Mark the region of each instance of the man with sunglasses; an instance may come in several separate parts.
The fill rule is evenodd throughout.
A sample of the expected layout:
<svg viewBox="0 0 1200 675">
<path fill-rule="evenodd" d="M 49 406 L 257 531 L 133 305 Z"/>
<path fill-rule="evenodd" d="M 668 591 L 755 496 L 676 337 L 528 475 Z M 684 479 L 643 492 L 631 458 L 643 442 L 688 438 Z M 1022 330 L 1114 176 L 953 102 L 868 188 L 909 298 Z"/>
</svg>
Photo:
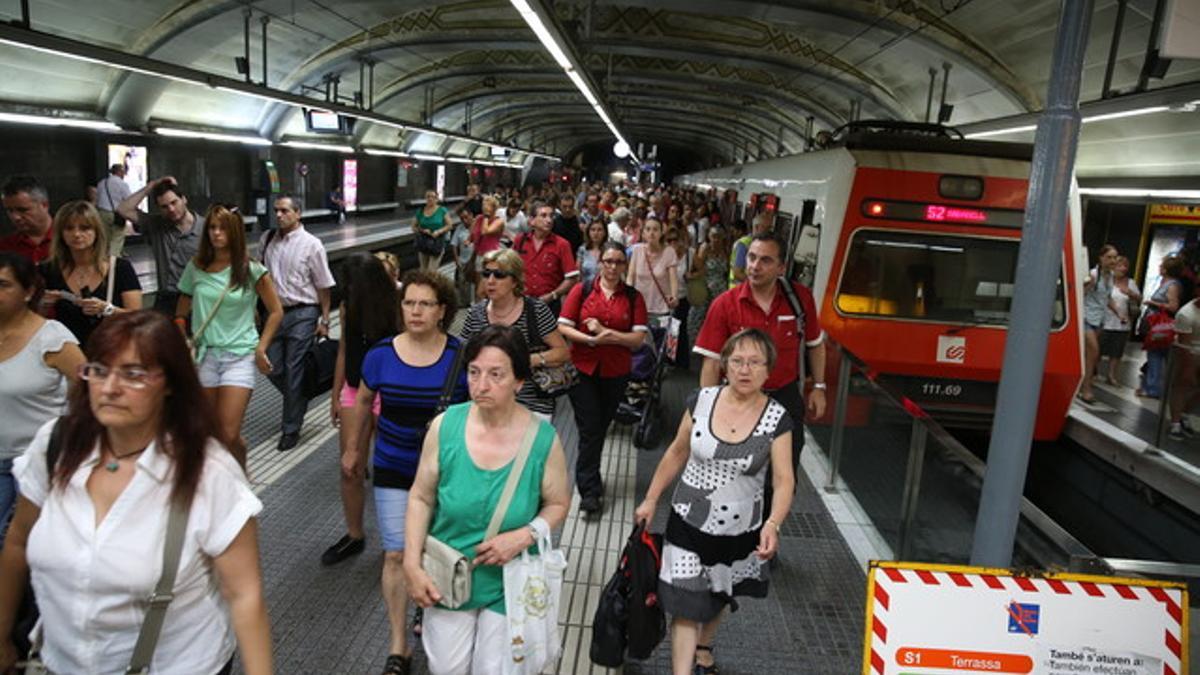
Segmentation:
<svg viewBox="0 0 1200 675">
<path fill-rule="evenodd" d="M 536 202 L 531 209 L 533 216 L 529 222 L 531 232 L 517 237 L 513 247 L 524 261 L 526 294 L 540 299 L 548 305 L 557 317 L 561 308 L 561 300 L 578 280 L 579 274 L 571 245 L 567 240 L 553 232 L 553 208 L 548 204 Z"/>
</svg>

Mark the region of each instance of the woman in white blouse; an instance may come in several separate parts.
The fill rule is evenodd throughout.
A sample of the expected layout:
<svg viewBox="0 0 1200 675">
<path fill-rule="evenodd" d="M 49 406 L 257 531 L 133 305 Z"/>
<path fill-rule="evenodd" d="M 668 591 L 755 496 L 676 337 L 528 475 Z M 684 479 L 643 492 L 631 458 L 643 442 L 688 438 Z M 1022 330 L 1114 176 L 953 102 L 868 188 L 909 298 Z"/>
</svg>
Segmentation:
<svg viewBox="0 0 1200 675">
<path fill-rule="evenodd" d="M 51 672 L 85 675 L 125 672 L 145 617 L 148 598 L 159 582 L 169 507 L 173 499 L 188 506 L 188 518 L 177 577 L 150 668 L 157 675 L 212 675 L 229 672 L 236 645 L 246 674 L 263 675 L 272 672 L 270 635 L 262 589 L 255 517 L 262 507 L 233 455 L 211 436 L 215 425 L 183 337 L 165 316 L 149 310 L 117 315 L 99 325 L 89 340 L 91 362 L 79 368 L 86 385 L 72 390 L 51 472 L 47 454 L 54 421 L 43 426 L 13 468 L 20 494 L 0 562 L 0 672 L 8 672 L 17 657 L 8 636 L 26 577 L 31 579 L 42 615 L 42 659 Z"/>
</svg>

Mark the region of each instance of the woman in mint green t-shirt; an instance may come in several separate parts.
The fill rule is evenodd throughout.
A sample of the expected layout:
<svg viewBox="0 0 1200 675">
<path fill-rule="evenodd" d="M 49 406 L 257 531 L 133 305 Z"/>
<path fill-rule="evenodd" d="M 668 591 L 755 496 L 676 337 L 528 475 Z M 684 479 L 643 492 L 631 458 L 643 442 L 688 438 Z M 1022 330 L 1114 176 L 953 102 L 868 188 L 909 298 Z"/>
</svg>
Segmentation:
<svg viewBox="0 0 1200 675">
<path fill-rule="evenodd" d="M 439 204 L 438 192 L 429 189 L 425 194 L 425 204 L 416 213 L 415 217 L 419 268 L 435 272 L 440 265 L 448 239 L 447 234 L 453 229 L 454 225 L 447 208 Z"/>
<path fill-rule="evenodd" d="M 452 406 L 431 422 L 407 505 L 404 564 L 409 595 L 425 610 L 422 640 L 431 673 L 491 672 L 478 666 L 495 665 L 511 647 L 505 614 L 503 565 L 537 542 L 535 532 L 547 534 L 564 521 L 570 502 L 565 455 L 552 427 L 516 402 L 516 394 L 530 374 L 530 358 L 521 335 L 509 326 L 492 325 L 470 339 L 463 355 L 472 402 Z M 453 611 L 437 604 L 442 594 L 420 565 L 427 533 L 458 550 L 474 562 L 470 600 Z M 531 424 L 536 430 L 528 458 L 496 536 L 484 542 L 484 535 Z"/>
<path fill-rule="evenodd" d="M 199 379 L 218 418 L 218 437 L 245 467 L 247 449 L 239 431 L 255 382 L 255 367 L 264 374 L 270 374 L 271 366 L 266 350 L 282 320 L 283 310 L 268 272 L 259 262 L 249 259 L 244 222 L 238 210 L 215 204 L 206 214 L 203 232 L 196 257 L 186 265 L 178 283 L 180 294 L 174 320 L 186 334 L 189 320 L 193 343 L 196 347 Z M 268 312 L 261 336 L 257 330 L 255 316 L 257 301 L 261 298 Z"/>
</svg>

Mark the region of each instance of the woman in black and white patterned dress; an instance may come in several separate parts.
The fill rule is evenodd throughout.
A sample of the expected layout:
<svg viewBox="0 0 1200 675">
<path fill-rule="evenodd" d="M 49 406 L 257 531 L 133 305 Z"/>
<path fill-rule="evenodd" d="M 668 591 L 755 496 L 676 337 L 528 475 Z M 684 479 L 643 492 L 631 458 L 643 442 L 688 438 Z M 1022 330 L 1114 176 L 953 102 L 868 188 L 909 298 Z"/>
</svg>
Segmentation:
<svg viewBox="0 0 1200 675">
<path fill-rule="evenodd" d="M 792 421 L 783 406 L 766 395 L 761 388 L 776 360 L 776 351 L 767 333 L 749 328 L 730 337 L 722 350 L 721 363 L 727 378 L 727 385 L 699 389 L 689 400 L 678 433 L 657 468 L 645 498 L 635 511 L 635 521 L 648 524 L 655 512 L 658 499 L 681 471 L 682 476 L 671 500 L 660 574 L 659 597 L 665 610 L 672 615 L 672 659 L 674 675 L 717 673 L 712 656 L 713 639 L 727 605 L 736 610 L 735 596 L 765 597 L 768 585 L 767 562 L 778 550 L 779 525 L 790 509 L 795 480 L 791 460 Z M 773 503 L 764 505 L 764 488 L 768 475 L 772 478 Z"/>
</svg>

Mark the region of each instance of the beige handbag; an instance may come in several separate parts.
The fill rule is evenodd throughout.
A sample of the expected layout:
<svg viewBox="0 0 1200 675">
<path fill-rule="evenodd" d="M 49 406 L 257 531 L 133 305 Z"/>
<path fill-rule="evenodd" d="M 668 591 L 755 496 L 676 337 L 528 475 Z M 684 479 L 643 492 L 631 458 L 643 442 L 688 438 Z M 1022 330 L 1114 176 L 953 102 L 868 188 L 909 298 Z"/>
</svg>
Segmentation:
<svg viewBox="0 0 1200 675">
<path fill-rule="evenodd" d="M 471 596 L 471 578 L 473 566 L 470 560 L 458 550 L 427 533 L 422 558 L 422 567 L 429 576 L 442 596 L 440 604 L 449 609 L 456 609 L 468 602 Z M 539 425 L 537 419 L 532 419 L 484 536 L 484 542 L 498 534 L 500 526 L 524 469 Z"/>
</svg>

